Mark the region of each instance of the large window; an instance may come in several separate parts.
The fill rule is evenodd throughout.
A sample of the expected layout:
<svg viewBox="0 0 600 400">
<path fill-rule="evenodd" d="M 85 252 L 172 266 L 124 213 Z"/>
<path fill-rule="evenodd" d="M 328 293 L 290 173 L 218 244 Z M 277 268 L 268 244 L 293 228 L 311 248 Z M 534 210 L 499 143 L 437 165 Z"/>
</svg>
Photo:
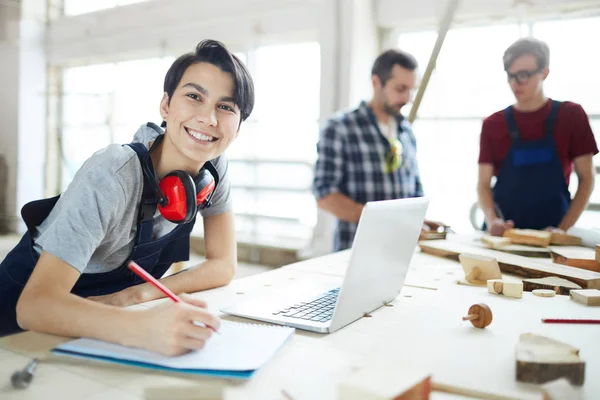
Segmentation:
<svg viewBox="0 0 600 400">
<path fill-rule="evenodd" d="M 310 239 L 316 216 L 316 203 L 310 191 L 318 136 L 320 69 L 320 50 L 318 42 L 301 43 L 259 47 L 248 55 L 248 62 L 254 77 L 256 93 L 256 104 L 252 116 L 243 125 L 239 136 L 228 151 L 237 220 L 240 231 L 256 240 L 276 241 L 282 243 L 288 240 L 293 247 L 304 245 Z"/>
<path fill-rule="evenodd" d="M 83 162 L 96 151 L 112 143 L 129 143 L 140 125 L 150 121 L 160 124 L 159 104 L 162 96 L 164 75 L 174 58 L 153 59 L 69 68 L 64 69 L 63 76 L 61 139 L 64 158 L 63 171 L 63 190 L 68 185 Z"/>
<path fill-rule="evenodd" d="M 600 60 L 600 55 L 572 44 L 584 43 L 600 35 L 600 18 L 572 20 L 535 22 L 528 25 L 507 25 L 453 29 L 449 31 L 419 110 L 414 129 L 418 143 L 418 154 L 425 192 L 433 198 L 427 217 L 441 220 L 453 226 L 458 231 L 470 231 L 469 212 L 471 206 L 477 199 L 476 189 L 480 131 L 483 118 L 513 103 L 514 99 L 507 84 L 502 62 L 502 55 L 507 47 L 521 36 L 530 34 L 547 42 L 551 49 L 550 74 L 545 85 L 546 94 L 553 98 L 578 102 L 588 112 L 596 137 L 600 139 L 600 98 L 594 94 L 600 91 L 600 78 L 593 70 Z M 418 59 L 422 72 L 426 66 L 436 38 L 435 31 L 401 34 L 398 43 L 399 47 L 412 53 Z M 598 217 L 587 211 L 578 224 L 582 225 L 597 224 Z M 600 203 L 600 190 L 595 190 L 591 200 Z M 577 180 L 573 176 L 571 187 L 572 194 L 576 188 Z M 595 164 L 600 166 L 600 158 L 595 156 Z"/>
</svg>

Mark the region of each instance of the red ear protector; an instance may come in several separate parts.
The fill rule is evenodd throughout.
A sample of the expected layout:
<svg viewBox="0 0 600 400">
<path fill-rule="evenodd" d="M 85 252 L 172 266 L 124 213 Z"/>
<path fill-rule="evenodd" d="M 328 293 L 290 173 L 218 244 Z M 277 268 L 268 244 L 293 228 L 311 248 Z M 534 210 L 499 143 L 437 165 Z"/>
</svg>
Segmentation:
<svg viewBox="0 0 600 400">
<path fill-rule="evenodd" d="M 168 174 L 158 182 L 156 175 L 153 169 L 150 154 L 155 146 L 163 139 L 164 133 L 157 137 L 146 156 L 146 161 L 143 166 L 144 173 L 148 176 L 155 187 L 156 192 L 159 198 L 158 204 L 158 208 L 162 216 L 173 223 L 184 224 L 192 221 L 197 211 L 209 207 L 218 182 L 218 173 L 210 161 L 205 164 L 199 172 L 196 177 L 192 178 L 187 172 L 180 170 L 176 170 Z"/>
</svg>

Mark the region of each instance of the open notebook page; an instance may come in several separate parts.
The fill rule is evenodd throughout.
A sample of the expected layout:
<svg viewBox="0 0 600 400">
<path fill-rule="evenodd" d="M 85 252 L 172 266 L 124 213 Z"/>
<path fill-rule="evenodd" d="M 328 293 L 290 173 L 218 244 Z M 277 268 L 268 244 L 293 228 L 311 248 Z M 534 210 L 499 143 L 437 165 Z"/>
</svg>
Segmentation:
<svg viewBox="0 0 600 400">
<path fill-rule="evenodd" d="M 291 336 L 294 332 L 294 328 L 264 325 L 241 323 L 223 320 L 219 334 L 213 334 L 204 348 L 181 356 L 173 357 L 165 356 L 141 349 L 126 347 L 119 345 L 91 339 L 79 339 L 64 343 L 54 348 L 55 352 L 69 355 L 82 356 L 86 355 L 113 359 L 131 361 L 174 369 L 185 369 L 190 370 L 199 369 L 237 371 L 243 371 L 256 370 L 266 363 L 274 354 Z"/>
</svg>

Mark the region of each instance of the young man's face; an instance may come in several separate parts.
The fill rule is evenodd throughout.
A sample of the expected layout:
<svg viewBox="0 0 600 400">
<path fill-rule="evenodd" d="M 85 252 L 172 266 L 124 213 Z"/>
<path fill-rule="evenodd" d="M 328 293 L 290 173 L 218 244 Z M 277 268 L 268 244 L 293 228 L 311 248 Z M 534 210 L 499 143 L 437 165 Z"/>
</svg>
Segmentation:
<svg viewBox="0 0 600 400">
<path fill-rule="evenodd" d="M 392 116 L 397 116 L 401 110 L 411 99 L 412 93 L 416 85 L 417 79 L 416 72 L 402 67 L 398 65 L 394 65 L 391 76 L 382 87 L 378 77 L 375 86 L 375 91 L 376 97 L 382 105 L 386 113 Z"/>
<path fill-rule="evenodd" d="M 539 68 L 537 60 L 534 55 L 526 54 L 517 58 L 507 70 L 509 85 L 517 101 L 521 103 L 530 101 L 541 94 L 543 90 L 543 83 L 549 72 L 547 68 L 543 69 Z"/>
<path fill-rule="evenodd" d="M 170 100 L 165 92 L 161 104 L 161 115 L 167 123 L 166 137 L 185 158 L 185 165 L 196 164 L 200 166 L 205 162 L 222 154 L 237 136 L 241 117 L 240 110 L 233 102 L 234 84 L 231 74 L 223 71 L 213 64 L 203 62 L 194 64 L 187 68 L 182 77 Z"/>
</svg>

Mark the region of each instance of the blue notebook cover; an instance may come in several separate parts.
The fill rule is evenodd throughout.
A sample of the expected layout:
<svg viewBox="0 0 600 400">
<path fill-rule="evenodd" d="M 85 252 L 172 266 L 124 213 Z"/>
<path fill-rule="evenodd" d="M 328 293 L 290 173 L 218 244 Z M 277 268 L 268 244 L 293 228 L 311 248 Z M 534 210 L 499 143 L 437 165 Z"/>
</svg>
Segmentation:
<svg viewBox="0 0 600 400">
<path fill-rule="evenodd" d="M 54 354 L 89 359 L 151 369 L 191 374 L 199 374 L 218 377 L 248 379 L 273 356 L 294 333 L 294 328 L 265 325 L 240 323 L 228 321 L 223 321 L 219 334 L 214 334 L 207 342 L 204 348 L 181 356 L 170 357 L 140 349 L 127 347 L 92 339 L 78 339 L 61 344 L 52 350 Z"/>
</svg>

